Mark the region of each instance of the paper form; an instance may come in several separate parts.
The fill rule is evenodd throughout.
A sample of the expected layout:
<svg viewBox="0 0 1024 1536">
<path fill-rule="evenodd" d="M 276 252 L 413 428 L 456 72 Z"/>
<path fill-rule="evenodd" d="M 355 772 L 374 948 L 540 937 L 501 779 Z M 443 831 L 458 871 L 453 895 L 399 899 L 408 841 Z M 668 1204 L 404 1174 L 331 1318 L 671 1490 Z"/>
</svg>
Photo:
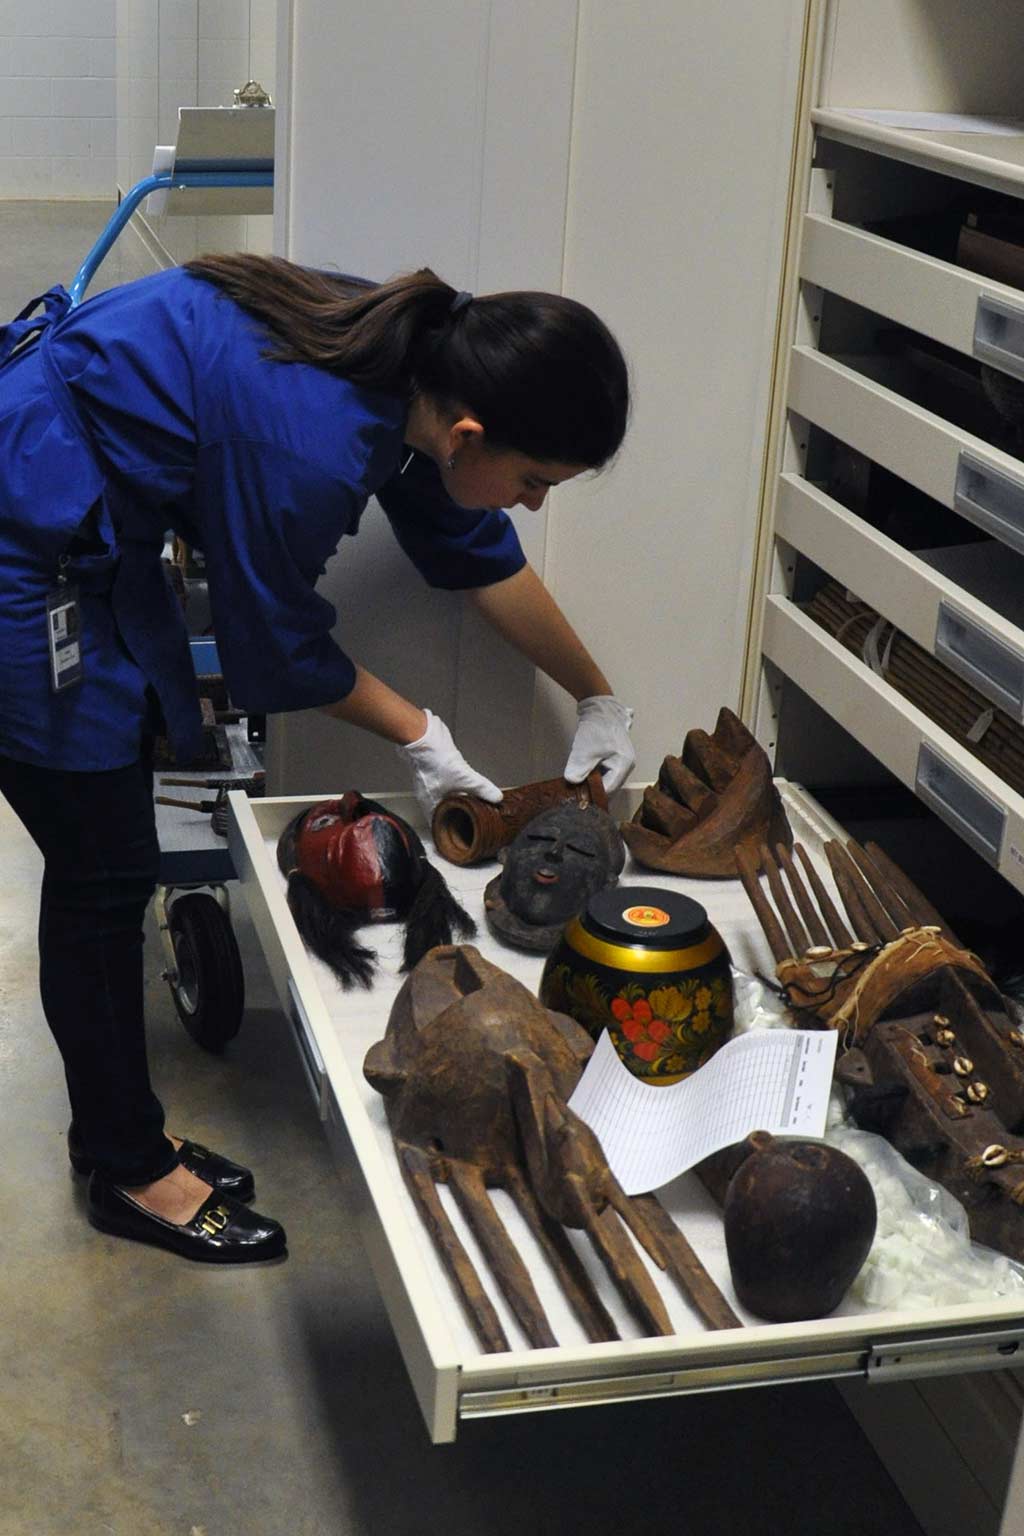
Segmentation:
<svg viewBox="0 0 1024 1536">
<path fill-rule="evenodd" d="M 607 1032 L 603 1032 L 568 1105 L 596 1133 L 610 1168 L 628 1195 L 656 1190 L 714 1152 L 758 1129 L 781 1135 L 820 1137 L 824 1131 L 838 1036 L 834 1031 L 767 1030 L 748 1033 L 727 1043 L 696 1073 L 671 1086 L 655 1086 L 642 1082 L 623 1065 Z"/>
</svg>

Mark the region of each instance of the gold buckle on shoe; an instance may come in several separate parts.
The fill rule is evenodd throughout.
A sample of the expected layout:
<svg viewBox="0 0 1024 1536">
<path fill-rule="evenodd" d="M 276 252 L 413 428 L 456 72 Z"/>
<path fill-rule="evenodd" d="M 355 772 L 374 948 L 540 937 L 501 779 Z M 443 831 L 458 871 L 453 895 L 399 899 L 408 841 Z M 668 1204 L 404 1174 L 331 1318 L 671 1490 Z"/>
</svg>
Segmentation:
<svg viewBox="0 0 1024 1536">
<path fill-rule="evenodd" d="M 203 1231 L 212 1236 L 217 1235 L 225 1228 L 230 1218 L 230 1211 L 222 1204 L 212 1208 L 206 1212 L 200 1225 Z"/>
</svg>

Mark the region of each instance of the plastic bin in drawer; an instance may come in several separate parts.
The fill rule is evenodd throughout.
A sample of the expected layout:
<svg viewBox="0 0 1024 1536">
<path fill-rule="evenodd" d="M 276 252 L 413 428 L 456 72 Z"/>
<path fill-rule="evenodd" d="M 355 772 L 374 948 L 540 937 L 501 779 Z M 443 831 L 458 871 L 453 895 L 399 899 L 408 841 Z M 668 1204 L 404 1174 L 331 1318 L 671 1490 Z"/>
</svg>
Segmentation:
<svg viewBox="0 0 1024 1536">
<path fill-rule="evenodd" d="M 901 546 L 797 474 L 784 473 L 778 480 L 775 529 L 780 538 L 817 564 L 1012 717 L 1024 722 L 1024 562 L 995 544 L 944 551 L 943 569 L 937 569 L 929 554 L 919 556 Z M 1005 613 L 983 600 L 991 581 L 981 580 L 996 563 L 1014 566 L 1012 578 L 1000 582 L 1000 592 L 991 601 L 1004 601 Z M 996 556 L 996 560 L 978 561 L 977 554 Z"/>
<path fill-rule="evenodd" d="M 458 1419 L 796 1380 L 953 1372 L 998 1366 L 1024 1345 L 1024 1322 L 1018 1306 L 1003 1300 L 910 1312 L 858 1310 L 849 1298 L 833 1317 L 813 1322 L 766 1326 L 741 1312 L 745 1326 L 718 1332 L 707 1330 L 675 1287 L 651 1270 L 677 1331 L 666 1338 L 641 1337 L 593 1255 L 579 1250 L 622 1336 L 618 1342 L 589 1344 L 514 1208 L 497 1191 L 495 1203 L 525 1261 L 560 1345 L 529 1350 L 502 1296 L 487 1288 L 513 1346 L 508 1352 L 487 1355 L 476 1340 L 401 1179 L 381 1101 L 362 1076 L 366 1049 L 381 1036 L 397 989 L 400 932 L 396 924 L 372 931 L 381 971 L 372 991 L 343 992 L 327 969 L 307 953 L 292 923 L 274 853 L 278 834 L 297 811 L 317 798 L 251 800 L 233 794 L 229 843 L 280 1000 L 286 1027 L 293 1030 L 311 1091 L 356 1202 L 359 1229 L 430 1434 L 436 1442 L 455 1438 Z M 661 1192 L 663 1201 L 727 1296 L 733 1301 L 719 1213 L 694 1175 L 686 1175 Z M 737 881 L 674 882 L 707 906 L 741 970 L 769 969 L 772 962 Z M 813 852 L 833 829 L 798 790 L 782 786 L 795 833 Z M 543 959 L 502 948 L 482 929 L 478 944 L 485 955 L 532 987 L 538 982 Z M 484 885 L 494 872 L 494 864 L 470 871 L 443 866 L 455 893 L 478 915 Z M 472 1237 L 441 1189 L 447 1208 L 486 1285 L 487 1272 Z M 649 873 L 627 870 L 624 881 L 650 883 Z M 403 814 L 412 815 L 410 799 L 390 797 Z"/>
<path fill-rule="evenodd" d="M 1024 890 L 1024 800 L 933 722 L 785 598 L 773 596 L 767 600 L 763 638 L 763 654 L 800 687 L 972 847 L 1020 890 Z"/>
<path fill-rule="evenodd" d="M 799 268 L 802 279 L 1016 377 L 1024 379 L 1024 292 L 857 228 L 811 212 L 804 217 Z"/>
<path fill-rule="evenodd" d="M 1024 554 L 1024 463 L 955 426 L 854 369 L 809 347 L 797 346 L 790 355 L 787 405 L 800 417 L 820 427 L 1019 552 Z"/>
</svg>

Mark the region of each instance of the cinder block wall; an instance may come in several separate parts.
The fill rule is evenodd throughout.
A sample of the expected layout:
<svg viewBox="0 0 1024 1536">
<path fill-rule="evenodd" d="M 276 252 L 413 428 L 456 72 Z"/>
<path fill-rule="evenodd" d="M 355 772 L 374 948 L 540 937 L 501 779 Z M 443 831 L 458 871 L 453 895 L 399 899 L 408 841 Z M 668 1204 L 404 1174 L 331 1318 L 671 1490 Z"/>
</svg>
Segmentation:
<svg viewBox="0 0 1024 1536">
<path fill-rule="evenodd" d="M 0 198 L 94 198 L 115 196 L 115 0 L 0 0 Z"/>
<path fill-rule="evenodd" d="M 254 77 L 274 94 L 276 0 L 116 0 L 117 74 L 116 181 L 123 191 L 151 173 L 154 145 L 176 142 L 179 107 L 231 107 L 234 89 Z M 273 232 L 271 216 L 235 217 L 144 217 L 151 257 L 157 266 L 186 260 L 202 249 L 271 249 Z"/>
</svg>

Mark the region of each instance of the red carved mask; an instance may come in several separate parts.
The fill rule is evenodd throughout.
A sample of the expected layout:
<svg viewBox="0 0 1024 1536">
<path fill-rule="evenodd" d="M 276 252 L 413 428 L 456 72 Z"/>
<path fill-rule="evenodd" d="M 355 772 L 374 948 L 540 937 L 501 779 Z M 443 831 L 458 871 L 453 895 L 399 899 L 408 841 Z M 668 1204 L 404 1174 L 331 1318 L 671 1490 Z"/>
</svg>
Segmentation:
<svg viewBox="0 0 1024 1536">
<path fill-rule="evenodd" d="M 418 881 L 418 856 L 404 821 L 351 790 L 340 799 L 322 801 L 309 810 L 295 829 L 293 859 L 298 871 L 314 885 L 331 908 L 365 913 L 367 920 L 389 920 L 405 912 Z"/>
</svg>

